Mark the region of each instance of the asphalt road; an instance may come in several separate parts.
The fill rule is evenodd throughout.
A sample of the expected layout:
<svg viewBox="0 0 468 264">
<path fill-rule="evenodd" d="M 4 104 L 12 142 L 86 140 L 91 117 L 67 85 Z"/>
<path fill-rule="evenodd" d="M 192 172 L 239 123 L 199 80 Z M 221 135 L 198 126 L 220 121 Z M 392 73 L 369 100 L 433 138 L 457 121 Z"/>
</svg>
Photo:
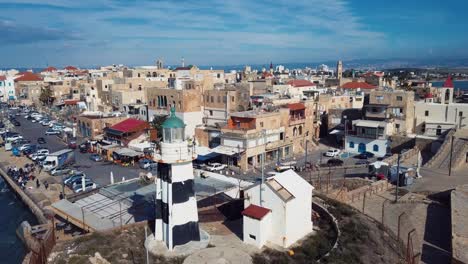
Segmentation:
<svg viewBox="0 0 468 264">
<path fill-rule="evenodd" d="M 138 178 L 140 172 L 147 172 L 140 169 L 137 165 L 134 167 L 123 167 L 119 165 L 104 161 L 105 162 L 95 162 L 89 159 L 91 153 L 80 153 L 78 149 L 75 152 L 75 157 L 76 161 L 73 167 L 78 170 L 85 172 L 85 174 L 95 182 L 102 186 L 110 183 L 110 173 L 113 172 L 115 182 L 121 181 L 123 177 L 126 179 Z M 46 142 L 43 146 L 48 148 L 51 153 L 57 151 L 67 148 L 67 145 L 58 137 L 54 135 L 45 135 L 45 131 L 49 128 L 41 125 L 37 123 L 33 123 L 22 116 L 17 116 L 17 120 L 22 124 L 18 127 L 13 128 L 24 137 L 29 140 L 34 144 L 37 144 L 37 138 L 41 137 L 45 138 Z"/>
</svg>

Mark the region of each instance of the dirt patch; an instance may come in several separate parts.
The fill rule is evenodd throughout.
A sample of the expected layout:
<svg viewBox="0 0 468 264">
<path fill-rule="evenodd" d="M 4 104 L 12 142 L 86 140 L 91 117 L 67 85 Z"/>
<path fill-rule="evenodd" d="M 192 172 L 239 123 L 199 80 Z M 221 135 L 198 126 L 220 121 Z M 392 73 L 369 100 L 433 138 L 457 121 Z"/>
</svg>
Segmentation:
<svg viewBox="0 0 468 264">
<path fill-rule="evenodd" d="M 123 264 L 138 263 L 146 263 L 146 253 L 144 245 L 145 236 L 144 231 L 144 226 L 140 225 L 121 230 L 116 230 L 108 232 L 97 232 L 69 241 L 62 242 L 57 244 L 49 258 L 49 263 L 56 264 L 74 264 L 89 263 L 89 257 L 94 256 L 97 251 L 102 257 L 111 263 L 119 263 Z M 156 256 L 150 255 L 150 263 L 165 264 L 173 263 L 176 264 L 183 262 L 183 258 L 175 258 L 167 259 L 161 256 Z"/>
<path fill-rule="evenodd" d="M 394 264 L 403 263 L 402 258 L 402 250 L 392 237 L 382 231 L 382 226 L 359 213 L 349 206 L 329 199 L 325 201 L 329 205 L 328 210 L 337 218 L 341 233 L 337 248 L 332 251 L 330 255 L 322 258 L 320 263 L 331 263 L 336 264 L 354 263 L 373 264 L 377 263 L 388 264 Z M 319 263 L 314 261 L 323 256 L 324 253 L 329 251 L 332 246 L 333 240 L 336 235 L 335 231 L 329 223 L 322 223 L 318 222 L 320 229 L 316 234 L 305 239 L 299 246 L 292 248 L 293 253 L 268 249 L 252 257 L 255 264 L 278 263 Z"/>
</svg>

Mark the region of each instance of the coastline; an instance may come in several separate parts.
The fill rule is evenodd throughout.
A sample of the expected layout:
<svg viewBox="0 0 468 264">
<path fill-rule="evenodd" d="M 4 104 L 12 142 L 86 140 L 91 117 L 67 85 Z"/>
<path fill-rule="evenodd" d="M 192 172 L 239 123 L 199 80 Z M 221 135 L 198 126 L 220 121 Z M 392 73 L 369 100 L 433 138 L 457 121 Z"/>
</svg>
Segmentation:
<svg viewBox="0 0 468 264">
<path fill-rule="evenodd" d="M 23 203 L 26 204 L 29 209 L 37 219 L 38 223 L 42 224 L 46 224 L 47 223 L 47 219 L 44 213 L 43 209 L 42 209 L 22 190 L 21 189 L 5 172 L 1 167 L 0 170 L 0 174 L 4 180 L 8 185 L 15 193 L 15 194 L 19 196 Z"/>
</svg>

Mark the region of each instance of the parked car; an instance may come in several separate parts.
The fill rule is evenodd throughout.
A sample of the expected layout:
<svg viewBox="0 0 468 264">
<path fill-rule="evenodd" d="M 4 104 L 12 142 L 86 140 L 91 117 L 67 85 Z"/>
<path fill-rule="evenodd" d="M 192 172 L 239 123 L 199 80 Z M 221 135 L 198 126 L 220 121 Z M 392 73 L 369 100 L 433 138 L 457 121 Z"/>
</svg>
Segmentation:
<svg viewBox="0 0 468 264">
<path fill-rule="evenodd" d="M 70 141 L 68 144 L 68 148 L 72 149 L 76 149 L 77 148 L 77 144 L 76 141 Z"/>
<path fill-rule="evenodd" d="M 89 159 L 93 161 L 98 162 L 102 161 L 104 159 L 98 154 L 94 154 L 90 155 Z"/>
<path fill-rule="evenodd" d="M 28 148 L 32 147 L 32 144 L 27 143 L 22 145 L 18 148 L 20 152 L 21 151 L 22 151 Z"/>
<path fill-rule="evenodd" d="M 49 154 L 49 150 L 47 149 L 40 149 L 38 150 L 34 153 L 31 155 L 31 159 L 34 160 L 36 160 L 36 157 L 42 155 L 48 156 L 47 155 Z"/>
<path fill-rule="evenodd" d="M 217 163 L 213 163 L 208 165 L 207 164 L 206 169 L 209 171 L 213 172 L 222 170 L 226 168 L 227 166 L 225 164 Z"/>
<path fill-rule="evenodd" d="M 294 161 L 289 161 L 291 162 L 284 162 L 279 164 L 275 169 L 278 172 L 283 172 L 289 170 L 295 170 L 296 168 L 296 164 L 298 164 Z"/>
<path fill-rule="evenodd" d="M 344 164 L 343 160 L 334 158 L 333 159 L 329 159 L 327 162 L 327 165 L 330 166 L 342 166 Z"/>
<path fill-rule="evenodd" d="M 364 152 L 362 153 L 361 153 L 355 156 L 355 158 L 360 159 L 366 159 L 374 157 L 374 154 L 369 152 Z"/>
<path fill-rule="evenodd" d="M 74 188 L 78 185 L 82 185 L 82 182 L 83 178 L 80 179 L 80 180 L 73 182 L 72 187 L 73 188 Z M 93 181 L 89 178 L 85 177 L 85 184 L 89 183 L 93 183 Z"/>
<path fill-rule="evenodd" d="M 55 168 L 50 171 L 50 173 L 52 176 L 56 176 L 72 174 L 74 171 L 72 169 L 68 168 Z"/>
<path fill-rule="evenodd" d="M 139 160 L 139 167 L 142 169 L 148 169 L 157 164 L 155 161 L 147 159 L 143 159 Z"/>
<path fill-rule="evenodd" d="M 354 164 L 357 165 L 368 165 L 370 162 L 367 160 L 361 159 L 363 160 L 359 160 Z"/>
<path fill-rule="evenodd" d="M 34 161 L 39 163 L 39 162 L 43 161 L 47 158 L 47 154 L 34 154 L 31 159 Z"/>
<path fill-rule="evenodd" d="M 49 129 L 44 133 L 47 135 L 56 135 L 60 134 L 60 131 L 55 130 L 51 129 Z"/>
<path fill-rule="evenodd" d="M 37 139 L 37 143 L 40 144 L 46 144 L 46 140 L 42 137 L 40 137 Z"/>
<path fill-rule="evenodd" d="M 83 176 L 86 177 L 85 173 L 80 171 L 76 171 L 78 172 L 75 172 L 71 175 L 65 178 L 63 181 L 64 184 L 67 185 L 76 179 L 81 179 Z"/>
<path fill-rule="evenodd" d="M 23 138 L 23 137 L 19 135 L 16 135 L 8 137 L 6 139 L 7 142 L 11 142 L 12 143 L 17 141 Z"/>
<path fill-rule="evenodd" d="M 83 190 L 83 186 L 81 184 L 77 185 L 73 188 L 73 191 L 76 193 L 87 191 L 89 191 L 97 188 L 98 186 L 97 184 L 93 182 L 88 182 L 90 183 L 85 183 L 85 187 Z"/>
<path fill-rule="evenodd" d="M 77 183 L 81 183 L 82 181 L 83 176 L 81 175 L 82 176 L 77 175 L 73 175 L 65 184 L 66 185 L 70 188 L 73 188 L 74 184 Z M 85 176 L 84 175 L 85 179 L 85 183 L 88 181 L 86 180 L 90 181 L 90 179 Z"/>
<path fill-rule="evenodd" d="M 79 149 L 80 153 L 87 153 L 88 151 L 88 145 L 83 143 L 84 144 L 80 144 L 79 146 Z"/>
<path fill-rule="evenodd" d="M 336 157 L 340 154 L 340 150 L 336 149 L 329 149 L 325 154 L 326 157 Z"/>
</svg>

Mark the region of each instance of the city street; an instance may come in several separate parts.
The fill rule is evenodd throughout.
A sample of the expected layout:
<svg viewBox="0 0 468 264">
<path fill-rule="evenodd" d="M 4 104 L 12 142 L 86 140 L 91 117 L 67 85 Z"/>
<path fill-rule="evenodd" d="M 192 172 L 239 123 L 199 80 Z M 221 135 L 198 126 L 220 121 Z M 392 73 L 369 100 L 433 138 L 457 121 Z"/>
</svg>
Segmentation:
<svg viewBox="0 0 468 264">
<path fill-rule="evenodd" d="M 138 178 L 140 172 L 146 172 L 145 170 L 141 170 L 137 165 L 134 167 L 125 167 L 105 161 L 101 162 L 95 162 L 89 159 L 90 153 L 81 153 L 76 148 L 75 153 L 76 161 L 73 167 L 77 170 L 83 171 L 87 176 L 100 185 L 106 185 L 110 183 L 110 172 L 113 172 L 115 182 L 116 181 L 121 181 L 123 177 L 126 179 Z M 24 119 L 23 116 L 18 116 L 17 119 L 21 124 L 21 126 L 12 128 L 22 135 L 26 139 L 30 140 L 32 144 L 37 144 L 37 138 L 42 137 L 46 139 L 46 144 L 42 144 L 42 146 L 47 147 L 51 153 L 57 151 L 67 148 L 67 146 L 61 139 L 54 135 L 45 135 L 45 131 L 50 127 L 43 126 L 37 123 L 33 123 L 29 120 Z"/>
</svg>

